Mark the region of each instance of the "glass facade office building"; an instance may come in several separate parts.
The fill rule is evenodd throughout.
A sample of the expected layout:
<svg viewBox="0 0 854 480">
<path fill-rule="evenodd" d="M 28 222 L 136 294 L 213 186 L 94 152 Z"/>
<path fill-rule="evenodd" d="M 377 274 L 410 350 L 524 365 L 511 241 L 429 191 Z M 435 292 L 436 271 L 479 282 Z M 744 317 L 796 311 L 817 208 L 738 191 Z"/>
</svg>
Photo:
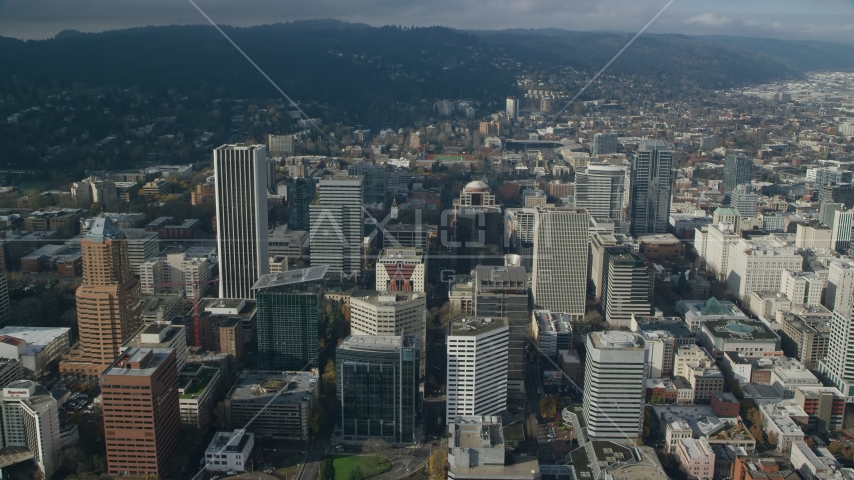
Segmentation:
<svg viewBox="0 0 854 480">
<path fill-rule="evenodd" d="M 260 368 L 264 370 L 304 370 L 316 365 L 316 359 L 318 351 L 318 324 L 323 298 L 323 284 L 322 279 L 305 280 L 305 272 L 311 269 L 284 272 L 263 277 L 256 286 L 257 314 L 256 320 Z M 288 277 L 293 281 L 286 283 L 274 279 Z M 273 277 L 273 281 L 268 281 L 268 277 Z"/>
<path fill-rule="evenodd" d="M 412 443 L 416 441 L 416 424 L 420 417 L 420 402 L 418 391 L 420 352 L 420 340 L 413 335 L 390 336 L 353 335 L 348 337 L 337 347 L 336 362 L 337 385 L 340 413 L 338 420 L 339 434 L 343 435 L 345 440 L 358 440 L 373 437 L 380 437 L 392 443 Z"/>
</svg>

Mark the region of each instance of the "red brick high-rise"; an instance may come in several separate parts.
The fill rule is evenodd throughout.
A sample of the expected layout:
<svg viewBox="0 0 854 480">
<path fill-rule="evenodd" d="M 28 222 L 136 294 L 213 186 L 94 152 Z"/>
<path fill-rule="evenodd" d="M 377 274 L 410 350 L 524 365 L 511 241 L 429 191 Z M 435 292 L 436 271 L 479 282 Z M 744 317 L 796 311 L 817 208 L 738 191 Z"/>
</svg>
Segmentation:
<svg viewBox="0 0 854 480">
<path fill-rule="evenodd" d="M 88 233 L 81 242 L 83 265 L 83 282 L 76 292 L 79 341 L 64 357 L 60 365 L 60 373 L 67 374 L 100 375 L 119 356 L 122 343 L 141 327 L 140 283 L 129 271 L 128 246 L 126 236 L 106 219 L 99 218 L 95 220 Z"/>
<path fill-rule="evenodd" d="M 161 348 L 140 348 L 130 347 L 100 376 L 103 405 L 103 415 L 108 471 L 109 475 L 155 475 L 159 478 L 170 478 L 165 467 L 178 442 L 181 425 L 176 359 L 174 350 Z"/>
</svg>

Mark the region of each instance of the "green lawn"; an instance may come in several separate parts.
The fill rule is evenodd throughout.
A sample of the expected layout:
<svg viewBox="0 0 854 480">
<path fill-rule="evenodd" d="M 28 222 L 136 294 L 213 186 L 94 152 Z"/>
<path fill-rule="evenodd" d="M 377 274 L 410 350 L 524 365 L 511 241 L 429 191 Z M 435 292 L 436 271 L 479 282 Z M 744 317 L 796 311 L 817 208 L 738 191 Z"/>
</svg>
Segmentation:
<svg viewBox="0 0 854 480">
<path fill-rule="evenodd" d="M 366 478 L 391 470 L 392 464 L 389 459 L 383 458 L 377 463 L 375 457 L 371 456 L 345 455 L 332 455 L 335 472 L 335 480 L 348 480 L 351 472 L 356 466 L 360 467 Z"/>
</svg>

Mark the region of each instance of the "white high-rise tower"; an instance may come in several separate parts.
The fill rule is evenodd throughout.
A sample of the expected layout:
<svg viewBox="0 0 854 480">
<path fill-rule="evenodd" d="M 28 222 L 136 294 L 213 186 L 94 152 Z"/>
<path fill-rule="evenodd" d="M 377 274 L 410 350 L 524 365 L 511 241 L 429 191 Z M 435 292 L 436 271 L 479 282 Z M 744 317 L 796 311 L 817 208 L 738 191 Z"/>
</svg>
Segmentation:
<svg viewBox="0 0 854 480">
<path fill-rule="evenodd" d="M 450 323 L 447 339 L 447 383 L 446 416 L 447 424 L 452 424 L 455 417 L 463 415 L 498 415 L 506 410 L 509 333 L 508 319 L 504 318 L 491 318 L 473 317 Z"/>
<path fill-rule="evenodd" d="M 219 266 L 219 298 L 255 298 L 251 288 L 262 275 L 269 273 L 267 202 L 267 166 L 266 147 L 262 145 L 247 145 L 237 144 L 218 147 L 213 152 L 215 184 L 217 243 Z"/>
<path fill-rule="evenodd" d="M 648 375 L 647 358 L 647 348 L 643 337 L 633 332 L 617 331 L 593 332 L 588 335 L 586 343 L 587 351 L 584 387 L 584 414 L 587 424 L 587 436 L 593 440 L 630 441 L 638 439 L 642 433 L 645 389 L 645 383 Z"/>
<path fill-rule="evenodd" d="M 846 397 L 846 403 L 854 402 L 854 351 L 850 350 L 854 339 L 854 318 L 852 318 L 852 305 L 854 301 L 854 261 L 836 260 L 830 263 L 828 274 L 828 285 L 825 297 L 825 306 L 833 311 L 833 315 L 830 325 L 830 339 L 826 357 L 819 361 L 818 369 L 822 377 L 840 390 Z"/>
<path fill-rule="evenodd" d="M 327 277 L 348 278 L 359 274 L 361 270 L 361 252 L 364 228 L 363 219 L 363 176 L 326 176 L 318 184 L 318 202 L 310 206 L 310 245 L 312 266 L 328 265 Z"/>
<path fill-rule="evenodd" d="M 582 321 L 585 313 L 586 287 L 588 256 L 588 238 L 589 216 L 586 210 L 563 207 L 536 207 L 534 222 L 534 240 L 532 280 L 531 290 L 536 308 L 569 314 L 571 321 Z"/>
</svg>

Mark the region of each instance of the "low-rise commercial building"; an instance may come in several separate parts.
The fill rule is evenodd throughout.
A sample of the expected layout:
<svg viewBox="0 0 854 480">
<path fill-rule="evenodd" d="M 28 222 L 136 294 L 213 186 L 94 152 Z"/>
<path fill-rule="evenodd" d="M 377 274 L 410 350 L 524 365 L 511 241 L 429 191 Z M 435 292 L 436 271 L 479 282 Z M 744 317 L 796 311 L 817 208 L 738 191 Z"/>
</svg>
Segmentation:
<svg viewBox="0 0 854 480">
<path fill-rule="evenodd" d="M 215 404 L 221 381 L 220 369 L 196 363 L 186 365 L 179 373 L 178 381 L 179 387 L 179 401 L 182 425 L 194 428 L 204 429 L 211 423 Z"/>
<path fill-rule="evenodd" d="M 62 354 L 70 348 L 70 329 L 59 327 L 20 327 L 10 326 L 0 329 L 0 358 L 13 359 L 19 360 L 28 374 L 36 377 L 40 376 L 61 359 Z"/>
<path fill-rule="evenodd" d="M 271 439 L 305 441 L 309 439 L 309 428 L 308 415 L 310 407 L 317 397 L 318 390 L 317 383 L 319 378 L 307 372 L 281 372 L 251 371 L 241 375 L 226 396 L 225 405 L 227 425 L 229 429 L 239 426 L 248 425 L 247 429 L 258 437 Z"/>
<path fill-rule="evenodd" d="M 782 355 L 782 352 L 777 353 L 780 346 L 780 337 L 772 331 L 761 321 L 744 318 L 735 319 L 707 320 L 701 324 L 699 338 L 702 345 L 717 358 L 721 358 L 724 352 L 731 351 L 738 352 L 747 357 L 756 357 Z"/>
<path fill-rule="evenodd" d="M 246 464 L 254 447 L 254 434 L 243 429 L 236 429 L 232 432 L 217 432 L 205 452 L 205 470 L 213 472 L 242 472 L 246 471 Z"/>
<path fill-rule="evenodd" d="M 559 350 L 569 350 L 572 346 L 572 328 L 569 315 L 561 313 L 555 313 L 545 310 L 534 310 L 532 313 L 532 332 L 542 354 L 550 358 L 555 358 Z"/>
<path fill-rule="evenodd" d="M 688 480 L 695 480 L 706 479 L 714 476 L 715 454 L 708 442 L 705 438 L 696 439 L 690 438 L 684 438 L 677 441 L 676 455 L 682 470 L 686 473 Z"/>
</svg>

